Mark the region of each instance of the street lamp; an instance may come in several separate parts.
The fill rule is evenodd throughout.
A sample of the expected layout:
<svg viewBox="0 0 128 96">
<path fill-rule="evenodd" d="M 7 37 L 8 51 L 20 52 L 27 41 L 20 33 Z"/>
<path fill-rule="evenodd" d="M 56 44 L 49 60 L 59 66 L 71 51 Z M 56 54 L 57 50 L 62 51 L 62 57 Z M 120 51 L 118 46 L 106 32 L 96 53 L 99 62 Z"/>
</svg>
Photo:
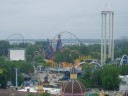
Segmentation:
<svg viewBox="0 0 128 96">
<path fill-rule="evenodd" d="M 18 86 L 18 69 L 20 68 L 15 68 L 16 74 L 16 83 L 15 87 L 16 85 L 16 90 Z"/>
</svg>

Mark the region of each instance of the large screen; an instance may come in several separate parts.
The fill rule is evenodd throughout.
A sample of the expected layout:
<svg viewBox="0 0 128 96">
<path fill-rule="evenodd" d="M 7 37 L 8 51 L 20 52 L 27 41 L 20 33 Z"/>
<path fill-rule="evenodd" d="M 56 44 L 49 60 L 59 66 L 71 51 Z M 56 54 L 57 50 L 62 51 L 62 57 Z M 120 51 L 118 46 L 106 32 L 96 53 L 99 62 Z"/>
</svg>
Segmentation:
<svg viewBox="0 0 128 96">
<path fill-rule="evenodd" d="M 9 53 L 10 60 L 15 61 L 21 60 L 25 60 L 25 49 L 11 49 L 10 48 Z"/>
</svg>

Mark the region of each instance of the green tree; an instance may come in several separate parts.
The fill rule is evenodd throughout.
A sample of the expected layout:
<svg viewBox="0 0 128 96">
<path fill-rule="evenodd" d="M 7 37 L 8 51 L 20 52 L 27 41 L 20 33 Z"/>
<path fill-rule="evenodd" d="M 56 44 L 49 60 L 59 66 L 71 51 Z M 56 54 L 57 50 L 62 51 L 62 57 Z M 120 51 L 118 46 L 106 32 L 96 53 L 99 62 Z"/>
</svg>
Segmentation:
<svg viewBox="0 0 128 96">
<path fill-rule="evenodd" d="M 0 56 L 7 56 L 8 54 L 8 50 L 10 46 L 9 42 L 4 40 L 1 40 L 0 43 Z"/>
<path fill-rule="evenodd" d="M 101 79 L 102 83 L 102 87 L 105 89 L 111 90 L 118 89 L 119 83 L 120 83 L 119 74 L 119 69 L 114 65 L 107 65 L 102 68 Z"/>
<path fill-rule="evenodd" d="M 80 54 L 84 55 L 88 55 L 89 53 L 89 51 L 86 45 L 81 45 L 78 50 L 79 50 Z"/>
<path fill-rule="evenodd" d="M 18 76 L 19 80 L 18 78 L 19 81 L 19 84 L 21 84 L 23 80 L 23 76 L 22 78 L 21 73 L 23 73 L 28 74 L 30 71 L 33 72 L 33 68 L 32 64 L 29 63 L 25 61 L 8 61 L 3 58 L 0 58 L 0 68 L 4 69 L 6 71 L 2 71 L 5 73 L 1 75 L 3 77 L 1 77 L 3 81 L 7 81 L 5 82 L 10 81 L 12 81 L 13 84 L 15 84 L 15 68 L 19 68 Z"/>
<path fill-rule="evenodd" d="M 32 62 L 35 54 L 34 53 L 40 49 L 36 46 L 31 44 L 28 46 L 27 46 L 26 50 L 26 54 L 27 60 L 28 62 Z"/>
<path fill-rule="evenodd" d="M 45 92 L 40 95 L 41 96 L 51 96 L 50 93 Z"/>
<path fill-rule="evenodd" d="M 100 52 L 100 46 L 101 48 L 100 44 L 90 44 L 87 46 L 88 52 L 89 50 L 89 55 L 91 55 L 91 57 L 96 59 L 100 59 L 100 55 L 101 57 Z"/>
<path fill-rule="evenodd" d="M 35 63 L 45 63 L 44 59 L 42 55 L 43 54 L 40 54 L 34 58 Z"/>
<path fill-rule="evenodd" d="M 128 75 L 128 65 L 123 65 L 121 66 L 120 67 L 120 75 Z"/>
<path fill-rule="evenodd" d="M 47 41 L 36 41 L 34 45 L 40 47 L 42 51 L 43 48 L 45 51 L 46 47 L 47 49 L 48 43 Z"/>
<path fill-rule="evenodd" d="M 80 80 L 79 78 L 80 81 L 84 83 L 85 87 L 88 88 L 92 87 L 92 76 L 95 65 L 94 67 L 93 65 L 89 63 L 85 63 L 84 65 L 83 63 L 83 68 L 84 72 L 81 78 Z"/>
<path fill-rule="evenodd" d="M 0 75 L 0 87 L 5 88 L 6 88 L 7 80 L 8 76 L 7 75 L 7 70 L 4 68 L 0 68 L 0 72 L 1 70 Z"/>
<path fill-rule="evenodd" d="M 73 55 L 71 55 L 71 50 L 67 49 L 65 49 L 61 52 L 56 54 L 54 58 L 54 61 L 58 63 L 63 62 L 73 63 L 74 62 Z"/>
<path fill-rule="evenodd" d="M 93 70 L 92 77 L 92 83 L 93 87 L 101 87 L 102 85 L 101 75 L 102 71 L 101 72 L 102 68 L 95 68 L 97 69 Z"/>
<path fill-rule="evenodd" d="M 124 41 L 122 42 L 117 42 L 115 45 L 115 53 L 114 51 L 115 55 L 115 58 L 119 58 L 123 55 L 125 54 L 128 55 L 128 49 L 127 51 L 128 47 L 128 42 Z"/>
</svg>

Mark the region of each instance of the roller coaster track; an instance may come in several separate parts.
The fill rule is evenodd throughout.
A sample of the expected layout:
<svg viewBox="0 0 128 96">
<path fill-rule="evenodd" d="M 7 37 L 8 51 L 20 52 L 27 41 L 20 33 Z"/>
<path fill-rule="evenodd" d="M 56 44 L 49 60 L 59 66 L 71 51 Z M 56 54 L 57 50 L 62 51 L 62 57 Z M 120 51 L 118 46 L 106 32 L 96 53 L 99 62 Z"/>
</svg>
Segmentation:
<svg viewBox="0 0 128 96">
<path fill-rule="evenodd" d="M 22 34 L 16 33 L 14 34 L 13 34 L 8 37 L 7 36 L 7 40 L 8 42 L 10 38 L 14 36 L 16 36 L 16 35 L 21 37 L 24 44 L 24 38 Z"/>
<path fill-rule="evenodd" d="M 124 61 L 127 65 L 128 63 L 128 56 L 127 55 L 123 55 L 120 61 L 120 63 L 121 67 L 124 63 Z"/>
<path fill-rule="evenodd" d="M 91 61 L 93 62 L 88 63 L 91 64 L 95 65 L 100 68 L 101 66 L 99 63 L 95 62 Z M 77 68 L 81 65 L 82 65 L 88 62 L 82 62 L 80 63 L 75 67 Z"/>
<path fill-rule="evenodd" d="M 79 41 L 80 44 L 83 45 L 85 44 L 81 42 L 76 35 L 72 33 L 67 31 L 64 31 L 59 33 L 55 36 L 54 36 L 53 40 L 60 34 L 66 33 L 70 34 L 75 37 L 77 41 Z"/>
</svg>

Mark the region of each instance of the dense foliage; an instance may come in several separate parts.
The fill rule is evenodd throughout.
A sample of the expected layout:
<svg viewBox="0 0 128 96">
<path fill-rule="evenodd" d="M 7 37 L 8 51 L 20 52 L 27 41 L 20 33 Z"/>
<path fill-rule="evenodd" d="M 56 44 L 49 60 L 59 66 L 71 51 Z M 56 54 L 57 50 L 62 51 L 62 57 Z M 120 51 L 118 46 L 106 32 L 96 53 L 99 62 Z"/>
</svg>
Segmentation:
<svg viewBox="0 0 128 96">
<path fill-rule="evenodd" d="M 119 80 L 119 75 L 128 75 L 128 70 L 127 72 L 128 66 L 128 65 L 125 65 L 118 67 L 114 64 L 106 65 L 101 68 L 95 68 L 95 66 L 90 64 L 86 64 L 85 62 L 84 67 L 84 73 L 80 79 L 79 77 L 80 81 L 82 81 L 83 82 L 86 88 L 96 87 L 101 88 L 108 90 L 116 90 L 119 88 L 120 78 Z"/>
<path fill-rule="evenodd" d="M 0 78 L 3 78 L 1 79 L 0 80 L 0 84 L 3 86 L 5 86 L 7 82 L 8 81 L 12 81 L 12 82 L 15 86 L 15 68 L 18 68 L 18 75 L 19 73 L 18 78 L 20 78 L 19 82 L 19 86 L 23 81 L 23 77 L 19 74 L 24 73 L 28 74 L 31 70 L 32 73 L 33 69 L 33 68 L 31 64 L 26 62 L 27 61 L 8 61 L 3 58 L 0 58 L 0 69 L 2 73 L 1 72 Z"/>
<path fill-rule="evenodd" d="M 74 63 L 75 59 L 77 59 L 79 57 L 79 53 L 75 50 L 71 50 L 66 48 L 67 49 L 65 49 L 61 52 L 56 54 L 54 59 L 56 63 L 57 62 L 58 63 L 63 62 Z"/>
</svg>

